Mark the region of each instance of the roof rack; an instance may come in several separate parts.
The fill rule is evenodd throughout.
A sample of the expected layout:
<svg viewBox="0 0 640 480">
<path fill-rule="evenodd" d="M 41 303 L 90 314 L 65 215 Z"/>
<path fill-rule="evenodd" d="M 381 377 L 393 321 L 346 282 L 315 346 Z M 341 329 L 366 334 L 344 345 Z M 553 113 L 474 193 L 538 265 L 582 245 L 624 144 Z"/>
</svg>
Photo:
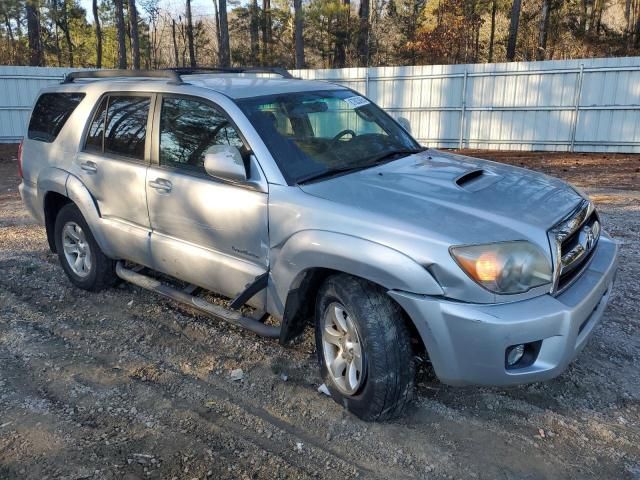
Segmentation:
<svg viewBox="0 0 640 480">
<path fill-rule="evenodd" d="M 173 83 L 182 83 L 182 81 L 179 74 L 171 70 L 135 70 L 113 69 L 107 69 L 103 70 L 99 70 L 77 71 L 66 74 L 61 84 L 72 83 L 76 80 L 81 79 L 103 79 L 108 78 L 131 77 L 165 78 L 170 80 Z"/>
<path fill-rule="evenodd" d="M 79 71 L 68 73 L 64 78 L 61 83 L 65 84 L 72 83 L 76 80 L 83 79 L 129 78 L 163 78 L 167 79 L 174 84 L 183 84 L 182 75 L 208 74 L 213 73 L 267 73 L 279 75 L 284 78 L 289 79 L 295 78 L 286 69 L 278 67 L 201 67 L 199 68 L 175 68 L 156 70 L 133 70 L 115 69 L 95 70 Z"/>
<path fill-rule="evenodd" d="M 170 68 L 165 70 L 176 72 L 179 75 L 188 75 L 214 73 L 229 73 L 233 74 L 250 73 L 266 73 L 278 75 L 287 79 L 295 79 L 286 69 L 279 67 L 199 67 L 191 68 L 185 67 L 187 68 Z"/>
</svg>

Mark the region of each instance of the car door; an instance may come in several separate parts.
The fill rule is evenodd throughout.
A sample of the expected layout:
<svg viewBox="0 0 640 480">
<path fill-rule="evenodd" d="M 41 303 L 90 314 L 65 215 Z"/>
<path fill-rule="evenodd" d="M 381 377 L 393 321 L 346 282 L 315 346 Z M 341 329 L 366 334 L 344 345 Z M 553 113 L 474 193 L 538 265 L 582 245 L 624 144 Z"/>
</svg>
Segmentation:
<svg viewBox="0 0 640 480">
<path fill-rule="evenodd" d="M 155 96 L 148 93 L 107 93 L 99 101 L 86 132 L 84 144 L 72 167 L 72 173 L 78 176 L 93 196 L 100 213 L 107 240 L 111 243 L 112 251 L 120 257 L 146 265 L 150 263 L 149 237 L 151 228 L 147 208 L 145 184 L 151 142 L 147 142 L 147 132 L 150 125 L 150 111 Z"/>
<path fill-rule="evenodd" d="M 267 193 L 259 190 L 248 183 L 237 184 L 214 178 L 206 174 L 204 168 L 204 154 L 213 145 L 231 145 L 239 148 L 247 160 L 251 150 L 226 114 L 218 106 L 207 100 L 194 97 L 167 94 L 157 97 L 154 123 L 154 156 L 147 175 L 147 190 L 148 208 L 152 231 L 151 250 L 154 269 L 231 298 L 243 291 L 250 282 L 268 270 L 268 242 Z M 262 308 L 267 295 L 262 291 L 249 303 Z"/>
</svg>

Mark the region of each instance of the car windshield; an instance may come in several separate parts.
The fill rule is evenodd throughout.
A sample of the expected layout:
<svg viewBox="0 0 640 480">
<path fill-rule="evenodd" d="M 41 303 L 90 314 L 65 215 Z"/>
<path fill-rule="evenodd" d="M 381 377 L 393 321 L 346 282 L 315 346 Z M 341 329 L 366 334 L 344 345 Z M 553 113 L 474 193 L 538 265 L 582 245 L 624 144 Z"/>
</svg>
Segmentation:
<svg viewBox="0 0 640 480">
<path fill-rule="evenodd" d="M 290 93 L 249 98 L 237 101 L 269 149 L 286 179 L 291 184 L 301 183 L 369 167 L 420 151 L 420 145 L 387 114 L 374 104 L 349 89 Z"/>
</svg>

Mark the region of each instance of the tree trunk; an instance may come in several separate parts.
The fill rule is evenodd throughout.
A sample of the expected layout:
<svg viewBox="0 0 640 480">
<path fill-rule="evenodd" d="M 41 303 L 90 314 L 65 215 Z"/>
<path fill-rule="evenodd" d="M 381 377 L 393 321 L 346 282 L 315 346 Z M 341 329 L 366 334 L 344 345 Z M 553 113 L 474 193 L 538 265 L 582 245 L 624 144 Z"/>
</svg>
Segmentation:
<svg viewBox="0 0 640 480">
<path fill-rule="evenodd" d="M 361 0 L 359 11 L 359 26 L 357 46 L 360 66 L 368 66 L 369 62 L 369 37 L 370 25 L 369 21 L 370 9 L 370 0 Z"/>
<path fill-rule="evenodd" d="M 269 50 L 269 46 L 271 42 L 271 15 L 270 0 L 263 0 L 263 6 L 262 29 L 262 62 L 264 66 L 269 63 L 267 58 Z"/>
<path fill-rule="evenodd" d="M 68 62 L 70 67 L 74 67 L 73 45 L 70 32 L 70 28 L 68 14 L 68 9 L 67 2 L 63 0 L 62 5 L 63 10 L 62 13 L 62 19 L 63 21 L 61 26 L 63 30 L 65 36 L 65 40 L 67 44 Z"/>
<path fill-rule="evenodd" d="M 508 61 L 514 61 L 516 52 L 517 37 L 518 33 L 520 13 L 521 9 L 521 0 L 513 0 L 510 22 L 509 33 L 506 56 Z"/>
<path fill-rule="evenodd" d="M 13 33 L 13 30 L 8 16 L 5 10 L 3 8 L 3 16 L 8 35 L 12 44 L 15 40 Z"/>
<path fill-rule="evenodd" d="M 260 52 L 259 47 L 259 32 L 260 28 L 259 9 L 257 0 L 252 0 L 250 6 L 250 47 L 252 63 L 254 66 L 259 64 L 259 56 Z M 301 0 L 294 0 L 294 8 L 296 8 L 296 2 L 301 2 Z M 297 22 L 296 27 L 297 29 Z"/>
<path fill-rule="evenodd" d="M 126 39 L 126 35 L 123 6 L 123 0 L 114 0 L 115 8 L 115 14 L 117 34 L 118 44 L 118 69 L 127 69 Z"/>
<path fill-rule="evenodd" d="M 489 46 L 488 61 L 490 63 L 492 63 L 494 59 L 494 50 L 495 34 L 496 20 L 497 4 L 497 0 L 493 0 L 492 5 L 491 17 L 490 34 Z"/>
<path fill-rule="evenodd" d="M 62 67 L 62 58 L 60 45 L 59 34 L 59 19 L 58 0 L 51 0 L 51 5 L 50 16 L 53 23 L 54 33 L 54 42 L 57 61 L 58 67 Z"/>
<path fill-rule="evenodd" d="M 213 0 L 214 10 L 214 16 L 215 32 L 216 44 L 218 51 L 218 57 L 219 55 L 219 50 L 221 42 L 220 33 L 220 32 L 219 9 L 217 0 Z"/>
<path fill-rule="evenodd" d="M 180 65 L 179 64 L 179 54 L 176 35 L 176 23 L 174 19 L 172 19 L 172 35 L 174 52 L 175 66 L 177 69 Z"/>
<path fill-rule="evenodd" d="M 30 66 L 44 66 L 44 58 L 41 37 L 40 14 L 37 0 L 27 0 L 25 5 L 26 9 L 28 36 L 28 43 L 30 51 Z"/>
<path fill-rule="evenodd" d="M 194 45 L 193 25 L 192 21 L 191 4 L 191 0 L 186 0 L 187 34 L 188 46 L 189 50 L 190 62 L 190 66 L 194 69 L 196 66 L 196 59 Z"/>
<path fill-rule="evenodd" d="M 546 54 L 548 32 L 550 13 L 551 7 L 550 0 L 543 0 L 542 3 L 541 16 L 539 30 L 539 38 L 537 56 L 537 60 L 545 60 Z"/>
<path fill-rule="evenodd" d="M 131 41 L 132 59 L 133 65 L 133 69 L 140 69 L 140 51 L 139 42 L 138 19 L 138 15 L 135 0 L 128 0 L 129 20 L 129 29 Z"/>
<path fill-rule="evenodd" d="M 230 61 L 229 35 L 227 15 L 227 9 L 226 0 L 219 0 L 219 15 L 220 35 L 219 58 L 219 63 L 221 67 L 229 67 L 231 62 Z"/>
<path fill-rule="evenodd" d="M 96 41 L 96 68 L 102 68 L 102 38 L 101 25 L 99 16 L 98 5 L 98 0 L 92 0 L 92 6 L 94 21 Z"/>
<path fill-rule="evenodd" d="M 305 67 L 304 44 L 304 37 L 303 32 L 304 24 L 303 19 L 302 0 L 294 0 L 295 30 L 294 38 L 295 48 L 295 64 L 296 68 L 301 69 Z"/>
<path fill-rule="evenodd" d="M 350 10 L 350 0 L 343 0 L 343 7 L 345 7 L 345 11 L 339 11 L 336 27 L 334 57 L 333 68 L 344 68 L 346 64 L 346 46 L 348 38 L 348 29 Z"/>
</svg>

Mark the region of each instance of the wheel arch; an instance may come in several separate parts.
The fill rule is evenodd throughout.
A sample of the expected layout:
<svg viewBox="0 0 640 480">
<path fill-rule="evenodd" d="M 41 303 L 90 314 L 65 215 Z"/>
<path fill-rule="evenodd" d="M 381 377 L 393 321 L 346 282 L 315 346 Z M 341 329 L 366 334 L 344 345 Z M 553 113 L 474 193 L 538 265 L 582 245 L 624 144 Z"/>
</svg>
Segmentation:
<svg viewBox="0 0 640 480">
<path fill-rule="evenodd" d="M 288 343 L 301 334 L 307 325 L 313 324 L 318 293 L 325 280 L 334 275 L 344 274 L 364 280 L 386 293 L 391 302 L 397 305 L 402 314 L 402 320 L 409 332 L 412 343 L 412 347 L 417 355 L 422 356 L 428 355 L 426 346 L 415 323 L 402 304 L 398 302 L 394 296 L 388 294 L 389 290 L 384 287 L 369 280 L 343 271 L 319 267 L 312 267 L 300 273 L 295 280 L 296 287 L 289 293 L 285 307 L 285 313 L 283 317 L 280 341 L 283 345 Z"/>
<path fill-rule="evenodd" d="M 55 191 L 50 191 L 45 193 L 43 204 L 47 239 L 51 252 L 57 253 L 54 236 L 56 219 L 61 209 L 66 205 L 73 202 L 68 197 Z"/>
<path fill-rule="evenodd" d="M 380 244 L 356 237 L 325 231 L 304 231 L 293 236 L 276 252 L 272 265 L 270 282 L 272 282 L 270 294 L 276 305 L 281 305 L 282 326 L 280 342 L 285 344 L 300 334 L 309 320 L 313 318 L 317 292 L 323 281 L 332 274 L 342 273 L 366 280 L 386 291 L 393 290 L 401 290 L 419 294 L 442 295 L 442 290 L 440 286 L 425 268 L 400 252 Z M 412 332 L 416 331 L 413 321 L 400 305 Z M 393 303 L 397 302 L 390 296 Z"/>
</svg>

